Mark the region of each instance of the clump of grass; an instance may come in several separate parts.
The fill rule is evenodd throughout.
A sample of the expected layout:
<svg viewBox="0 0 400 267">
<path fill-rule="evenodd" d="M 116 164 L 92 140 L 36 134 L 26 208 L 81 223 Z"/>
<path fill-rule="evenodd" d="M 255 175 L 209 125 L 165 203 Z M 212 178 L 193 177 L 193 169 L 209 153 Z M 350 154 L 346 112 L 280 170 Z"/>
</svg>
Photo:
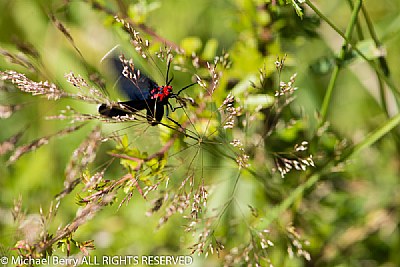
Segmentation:
<svg viewBox="0 0 400 267">
<path fill-rule="evenodd" d="M 182 130 L 160 122 L 161 127 L 168 127 L 171 131 L 169 138 L 157 152 L 149 155 L 130 146 L 127 137 L 103 136 L 100 126 L 95 127 L 88 136 L 73 153 L 65 171 L 64 190 L 57 195 L 57 207 L 65 196 L 72 193 L 78 185 L 84 186 L 78 196 L 78 204 L 84 206 L 73 220 L 54 234 L 43 232 L 32 241 L 22 240 L 18 241 L 15 247 L 24 257 L 41 257 L 52 253 L 54 245 L 70 247 L 72 243 L 86 254 L 95 247 L 92 241 L 77 242 L 73 237 L 74 232 L 83 224 L 94 217 L 105 206 L 115 204 L 117 192 L 124 191 L 125 196 L 119 203 L 119 209 L 122 204 L 127 204 L 136 191 L 146 200 L 150 194 L 159 191 L 159 187 L 162 183 L 169 184 L 169 172 L 165 167 L 169 160 L 168 155 L 173 146 L 179 145 L 183 137 L 197 141 L 199 148 L 211 146 L 218 139 L 222 149 L 228 148 L 226 156 L 236 162 L 239 171 L 249 170 L 252 160 L 246 149 L 246 145 L 238 138 L 227 139 L 226 132 L 238 130 L 237 122 L 248 112 L 241 106 L 237 106 L 233 93 L 229 93 L 218 108 L 213 109 L 210 115 L 206 105 L 197 98 L 190 100 L 191 109 L 182 101 L 185 117 L 181 124 Z M 167 190 L 164 195 L 153 200 L 153 208 L 146 214 L 151 216 L 160 211 L 164 213 L 159 220 L 158 228 L 168 222 L 171 217 L 179 214 L 188 220 L 186 231 L 194 233 L 200 230 L 199 241 L 192 246 L 192 253 L 205 254 L 216 252 L 218 255 L 224 248 L 224 243 L 215 238 L 216 224 L 221 215 L 208 218 L 207 202 L 209 194 L 206 183 L 209 179 L 202 174 L 199 176 L 192 164 L 196 154 L 188 165 L 188 170 L 180 185 Z M 93 87 L 82 77 L 71 72 L 65 75 L 68 82 L 76 88 L 77 92 L 69 93 L 48 82 L 34 82 L 22 74 L 12 71 L 5 71 L 1 73 L 2 80 L 9 81 L 14 84 L 23 92 L 43 96 L 47 99 L 56 101 L 63 98 L 69 98 L 90 103 L 114 103 L 99 90 Z M 99 147 L 104 141 L 116 141 L 115 149 L 108 154 L 115 159 L 119 159 L 126 173 L 118 179 L 112 180 L 105 179 L 105 169 L 94 173 L 90 173 L 90 167 L 93 163 Z M 216 58 L 213 63 L 206 63 L 204 67 L 208 73 L 208 79 L 196 76 L 197 82 L 203 90 L 207 101 L 215 106 L 213 96 L 218 89 L 223 69 L 229 66 L 227 53 L 223 56 Z M 47 119 L 69 120 L 73 123 L 96 121 L 120 123 L 140 121 L 141 115 L 135 112 L 130 115 L 107 118 L 94 114 L 83 114 L 69 106 L 59 115 L 51 116 Z M 40 138 L 26 145 L 16 148 L 8 163 L 13 163 L 26 153 L 33 151 L 46 144 L 53 138 L 62 136 L 78 130 L 86 124 L 79 124 L 62 130 L 54 134 Z M 288 161 L 294 169 L 303 171 L 313 163 L 311 159 L 305 160 L 298 158 L 290 160 L 280 154 L 276 154 L 276 164 L 281 173 L 291 171 Z M 263 236 L 257 235 L 260 239 L 257 245 L 253 242 L 244 248 L 242 256 L 248 258 L 251 253 L 253 261 L 258 263 L 258 257 L 265 256 L 263 250 L 272 243 Z M 278 99 L 294 93 L 294 75 L 288 84 L 282 82 L 279 87 L 280 93 L 276 95 L 276 108 L 281 110 L 290 102 L 286 100 L 282 102 Z M 137 31 L 130 31 L 135 49 L 143 58 L 149 58 L 146 54 L 150 44 L 141 38 Z M 137 83 L 140 73 L 129 71 L 135 68 L 132 62 L 122 57 L 121 62 L 125 65 L 122 75 Z M 4 153 L 12 149 L 18 138 L 17 135 L 4 143 Z M 304 142 L 295 147 L 295 152 L 303 152 L 308 144 Z M 198 123 L 206 124 L 201 133 Z M 129 30 L 131 25 L 124 22 L 124 27 Z M 167 55 L 172 60 L 172 53 L 169 48 Z M 219 119 L 216 116 L 217 112 L 224 116 Z M 234 257 L 226 256 L 227 263 Z M 148 123 L 145 119 L 140 123 Z M 221 66 L 221 71 L 216 70 Z M 226 206 L 232 205 L 228 202 Z"/>
<path fill-rule="evenodd" d="M 0 155 L 8 155 L 8 165 L 13 164 L 25 154 L 41 148 L 52 140 L 75 132 L 84 127 L 92 127 L 90 133 L 73 152 L 65 169 L 64 188 L 55 198 L 46 215 L 41 208 L 38 216 L 25 215 L 22 211 L 22 200 L 17 201 L 13 211 L 14 220 L 21 226 L 31 226 L 35 233 L 29 237 L 26 233 L 13 246 L 20 256 L 37 258 L 52 254 L 57 246 L 65 248 L 67 255 L 73 253 L 71 247 L 75 246 L 86 256 L 95 246 L 93 240 L 80 241 L 75 239 L 75 232 L 105 208 L 120 208 L 124 205 L 134 205 L 131 200 L 135 193 L 152 205 L 145 215 L 159 217 L 157 229 L 169 223 L 172 217 L 182 217 L 186 223 L 182 231 L 192 235 L 193 244 L 188 245 L 190 253 L 210 257 L 215 253 L 225 265 L 273 266 L 273 250 L 284 250 L 288 257 L 296 256 L 306 261 L 312 261 L 312 255 L 307 248 L 309 243 L 293 223 L 301 221 L 297 217 L 301 212 L 293 205 L 307 198 L 306 190 L 312 188 L 321 178 L 336 170 L 360 150 L 371 145 L 399 124 L 400 117 L 396 116 L 357 145 L 350 148 L 340 141 L 330 154 L 320 153 L 322 139 L 333 135 L 326 119 L 326 112 L 329 105 L 330 93 L 326 95 L 318 127 L 314 129 L 301 130 L 289 140 L 283 136 L 298 123 L 305 123 L 308 119 L 290 110 L 296 95 L 303 91 L 295 86 L 296 73 L 290 75 L 286 82 L 281 79 L 285 68 L 286 56 L 278 57 L 274 63 L 275 69 L 266 65 L 259 72 L 259 78 L 238 82 L 231 68 L 238 68 L 228 52 L 207 61 L 197 53 L 188 54 L 177 45 L 158 35 L 145 25 L 133 23 L 128 16 L 118 16 L 97 2 L 94 8 L 109 14 L 130 38 L 131 48 L 148 63 L 168 67 L 171 63 L 176 70 L 191 74 L 192 82 L 197 84 L 196 90 L 176 99 L 178 107 L 171 112 L 169 121 L 160 121 L 156 128 L 160 133 L 157 137 L 151 136 L 147 115 L 127 108 L 106 94 L 98 79 L 91 80 L 73 72 L 65 73 L 65 78 L 75 91 L 70 92 L 49 81 L 34 81 L 22 73 L 12 70 L 0 71 L 0 79 L 12 84 L 22 92 L 54 101 L 65 99 L 91 104 L 117 105 L 129 115 L 106 117 L 95 112 L 88 114 L 67 105 L 58 115 L 48 116 L 47 119 L 70 121 L 73 125 L 21 145 L 22 132 L 13 135 L 0 143 Z M 52 232 L 48 229 L 67 195 L 76 194 L 78 208 L 75 217 Z M 121 55 L 123 70 L 121 74 L 135 84 L 140 78 L 140 72 L 136 71 L 133 61 Z M 245 189 L 247 182 L 255 186 L 245 194 L 260 196 L 259 207 L 248 206 L 250 210 L 243 211 L 242 184 Z M 135 141 L 122 131 L 104 132 L 100 126 L 105 123 L 113 123 L 117 126 L 128 125 L 138 131 Z M 72 45 L 79 55 L 83 57 L 67 27 L 52 14 L 50 19 Z M 39 71 L 29 60 L 2 50 L 2 54 L 14 62 L 32 71 Z M 9 118 L 15 113 L 24 108 L 24 104 L 10 104 L 0 105 L 0 117 Z M 235 170 L 221 179 L 209 169 Z M 108 174 L 112 162 L 120 163 L 118 176 Z M 155 150 L 144 150 L 140 145 L 147 142 L 156 144 Z M 291 1 L 297 13 L 303 16 L 303 10 L 297 2 Z M 104 143 L 112 147 L 103 156 L 99 154 Z M 99 166 L 96 160 L 100 155 L 110 161 Z M 40 56 L 31 49 L 27 53 L 37 60 Z M 265 33 L 269 26 L 262 25 L 262 29 L 251 32 Z M 329 91 L 333 90 L 336 79 L 335 75 L 331 80 Z M 265 12 L 268 4 L 258 7 L 258 12 Z M 346 50 L 350 42 L 348 33 L 345 37 Z M 259 42 L 269 40 L 259 36 Z M 278 3 L 269 4 L 276 8 Z M 312 9 L 312 3 L 305 1 Z"/>
</svg>

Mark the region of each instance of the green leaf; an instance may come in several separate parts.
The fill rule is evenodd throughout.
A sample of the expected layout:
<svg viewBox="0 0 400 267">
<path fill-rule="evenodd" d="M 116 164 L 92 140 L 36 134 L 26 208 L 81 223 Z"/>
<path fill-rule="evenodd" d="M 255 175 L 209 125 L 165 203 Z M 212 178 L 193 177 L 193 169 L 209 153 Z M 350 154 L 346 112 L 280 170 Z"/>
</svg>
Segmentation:
<svg viewBox="0 0 400 267">
<path fill-rule="evenodd" d="M 159 162 L 160 159 L 158 158 L 155 158 L 151 159 L 152 160 L 146 162 L 146 165 L 150 167 L 151 168 L 153 172 L 159 170 L 160 167 Z"/>
<path fill-rule="evenodd" d="M 126 168 L 127 170 L 134 169 L 138 166 L 138 162 L 131 160 L 125 159 L 121 159 L 120 162 L 120 164 Z"/>
<path fill-rule="evenodd" d="M 270 107 L 274 103 L 275 99 L 274 97 L 266 94 L 257 94 L 255 95 L 250 95 L 246 98 L 245 102 L 245 106 L 247 110 L 253 111 L 257 109 Z"/>
<path fill-rule="evenodd" d="M 217 48 L 218 46 L 218 41 L 215 39 L 213 38 L 208 40 L 204 47 L 202 55 L 202 58 L 206 60 L 212 60 L 216 55 Z"/>
<path fill-rule="evenodd" d="M 293 7 L 294 7 L 297 14 L 302 20 L 303 17 L 303 11 L 302 9 L 296 1 L 297 0 L 291 0 L 291 3 Z M 303 0 L 298 0 L 299 3 L 303 3 L 305 1 Z"/>
<path fill-rule="evenodd" d="M 298 120 L 293 124 L 283 128 L 279 130 L 278 131 L 277 133 L 279 137 L 283 140 L 287 142 L 291 142 L 295 141 L 298 136 L 300 131 L 303 130 L 304 126 L 304 124 L 302 121 Z"/>
<path fill-rule="evenodd" d="M 75 197 L 75 203 L 80 206 L 86 206 L 87 204 L 79 194 L 78 193 Z"/>
<path fill-rule="evenodd" d="M 134 186 L 132 180 L 129 180 L 126 184 L 123 189 L 123 191 L 125 194 L 129 194 L 132 190 L 133 191 Z"/>
<path fill-rule="evenodd" d="M 255 83 L 257 80 L 257 79 L 256 75 L 252 74 L 250 74 L 242 80 L 237 84 L 236 84 L 234 88 L 232 88 L 232 94 L 235 96 L 240 96 L 249 91 L 249 88 L 251 84 L 251 82 Z"/>
<path fill-rule="evenodd" d="M 118 153 L 118 151 L 125 151 L 129 146 L 129 140 L 127 135 L 125 133 L 125 136 L 124 134 L 120 140 L 120 143 L 117 144 L 115 148 L 115 150 L 113 150 L 113 152 Z"/>
<path fill-rule="evenodd" d="M 375 42 L 371 39 L 367 39 L 357 43 L 357 47 L 365 56 L 368 60 L 376 59 L 377 58 L 384 55 L 385 54 L 383 50 L 377 47 L 376 48 Z"/>
<path fill-rule="evenodd" d="M 194 52 L 197 52 L 202 46 L 202 42 L 200 38 L 198 37 L 187 37 L 181 41 L 181 47 L 184 49 L 185 53 L 185 54 L 190 55 Z"/>
</svg>

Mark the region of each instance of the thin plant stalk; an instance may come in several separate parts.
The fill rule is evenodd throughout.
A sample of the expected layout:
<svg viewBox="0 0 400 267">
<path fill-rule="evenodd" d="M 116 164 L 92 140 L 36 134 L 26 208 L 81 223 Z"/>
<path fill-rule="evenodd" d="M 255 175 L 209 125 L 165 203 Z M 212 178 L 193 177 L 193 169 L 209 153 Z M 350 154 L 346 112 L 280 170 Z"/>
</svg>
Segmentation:
<svg viewBox="0 0 400 267">
<path fill-rule="evenodd" d="M 332 94 L 341 66 L 341 63 L 345 58 L 349 43 L 346 41 L 351 39 L 353 30 L 357 20 L 358 15 L 359 11 L 360 13 L 362 0 L 358 0 L 353 10 L 350 22 L 346 30 L 344 43 L 338 57 L 339 62 L 335 66 L 324 98 L 321 109 L 321 122 L 323 123 L 325 122 Z"/>
<path fill-rule="evenodd" d="M 396 102 L 398 107 L 400 107 L 400 92 L 392 80 L 387 76 L 384 73 L 378 66 L 375 62 L 370 60 L 357 48 L 355 43 L 351 40 L 347 38 L 346 38 L 345 34 L 340 31 L 340 29 L 335 26 L 325 15 L 321 13 L 315 5 L 310 2 L 310 0 L 306 0 L 305 3 L 324 21 L 335 31 L 349 44 L 351 45 L 353 50 L 371 66 L 387 85 L 391 90 L 395 96 Z"/>
<path fill-rule="evenodd" d="M 356 26 L 358 38 L 360 40 L 364 40 L 364 36 L 361 25 L 360 21 L 357 17 Z M 352 11 L 354 9 L 354 5 L 352 0 L 347 0 L 348 3 Z M 362 7 L 363 9 L 363 4 Z"/>
<path fill-rule="evenodd" d="M 378 38 L 374 28 L 372 22 L 366 9 L 365 6 L 362 6 L 362 12 L 364 16 L 370 35 L 374 42 L 376 47 L 379 49 L 382 45 L 379 39 Z M 388 117 L 389 117 L 388 106 L 387 108 L 385 89 L 384 85 L 381 78 L 380 78 L 378 74 L 379 89 L 380 95 L 380 100 L 382 107 L 385 111 Z M 389 75 L 389 71 L 387 68 L 386 58 L 382 57 L 382 61 L 379 61 L 383 70 L 383 72 L 387 74 L 387 76 Z"/>
</svg>

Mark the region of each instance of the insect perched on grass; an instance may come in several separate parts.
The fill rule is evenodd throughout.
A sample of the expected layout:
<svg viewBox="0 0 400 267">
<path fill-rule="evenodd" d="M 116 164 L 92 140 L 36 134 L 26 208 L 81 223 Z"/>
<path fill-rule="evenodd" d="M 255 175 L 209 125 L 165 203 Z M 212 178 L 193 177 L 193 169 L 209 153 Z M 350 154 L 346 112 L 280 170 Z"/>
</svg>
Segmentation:
<svg viewBox="0 0 400 267">
<path fill-rule="evenodd" d="M 181 89 L 176 93 L 173 92 L 171 84 L 173 78 L 169 79 L 169 71 L 171 62 L 170 58 L 168 61 L 165 85 L 161 86 L 145 75 L 141 73 L 139 69 L 136 69 L 131 60 L 126 60 L 122 54 L 119 59 L 112 59 L 114 67 L 118 70 L 121 75 L 118 81 L 120 89 L 127 95 L 130 100 L 111 104 L 101 104 L 98 110 L 101 115 L 108 117 L 124 116 L 137 113 L 139 111 L 146 110 L 146 117 L 148 122 L 153 126 L 159 124 L 164 115 L 164 107 L 167 111 L 166 117 L 173 122 L 180 126 L 179 123 L 168 117 L 169 107 L 173 113 L 177 109 L 183 107 L 187 101 L 194 101 L 189 98 L 183 98 L 178 95 L 186 89 L 196 84 L 196 83 L 189 84 Z M 176 99 L 180 106 L 174 108 L 169 101 L 172 98 Z"/>
</svg>

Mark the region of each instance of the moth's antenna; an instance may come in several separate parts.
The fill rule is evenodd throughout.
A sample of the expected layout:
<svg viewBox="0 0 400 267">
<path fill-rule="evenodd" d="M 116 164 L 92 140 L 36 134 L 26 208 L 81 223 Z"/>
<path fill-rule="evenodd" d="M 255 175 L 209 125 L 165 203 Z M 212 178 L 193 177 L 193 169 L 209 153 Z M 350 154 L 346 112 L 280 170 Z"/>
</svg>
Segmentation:
<svg viewBox="0 0 400 267">
<path fill-rule="evenodd" d="M 169 82 L 169 73 L 170 67 L 172 60 L 172 58 L 169 54 L 167 57 L 167 62 L 168 62 L 167 66 L 166 81 L 165 80 L 166 84 L 167 85 L 171 84 L 169 83 L 172 82 L 172 78 Z"/>
<path fill-rule="evenodd" d="M 190 87 L 198 83 L 196 82 L 193 83 L 188 85 L 179 90 L 177 94 L 175 94 L 175 96 L 179 96 L 180 93 Z"/>
<path fill-rule="evenodd" d="M 104 55 L 100 61 L 102 63 L 107 57 L 108 59 L 108 56 L 114 52 L 120 45 L 119 44 L 115 46 Z"/>
<path fill-rule="evenodd" d="M 168 85 L 166 86 L 170 85 L 174 77 L 171 77 L 171 78 L 167 83 L 166 85 Z"/>
</svg>

